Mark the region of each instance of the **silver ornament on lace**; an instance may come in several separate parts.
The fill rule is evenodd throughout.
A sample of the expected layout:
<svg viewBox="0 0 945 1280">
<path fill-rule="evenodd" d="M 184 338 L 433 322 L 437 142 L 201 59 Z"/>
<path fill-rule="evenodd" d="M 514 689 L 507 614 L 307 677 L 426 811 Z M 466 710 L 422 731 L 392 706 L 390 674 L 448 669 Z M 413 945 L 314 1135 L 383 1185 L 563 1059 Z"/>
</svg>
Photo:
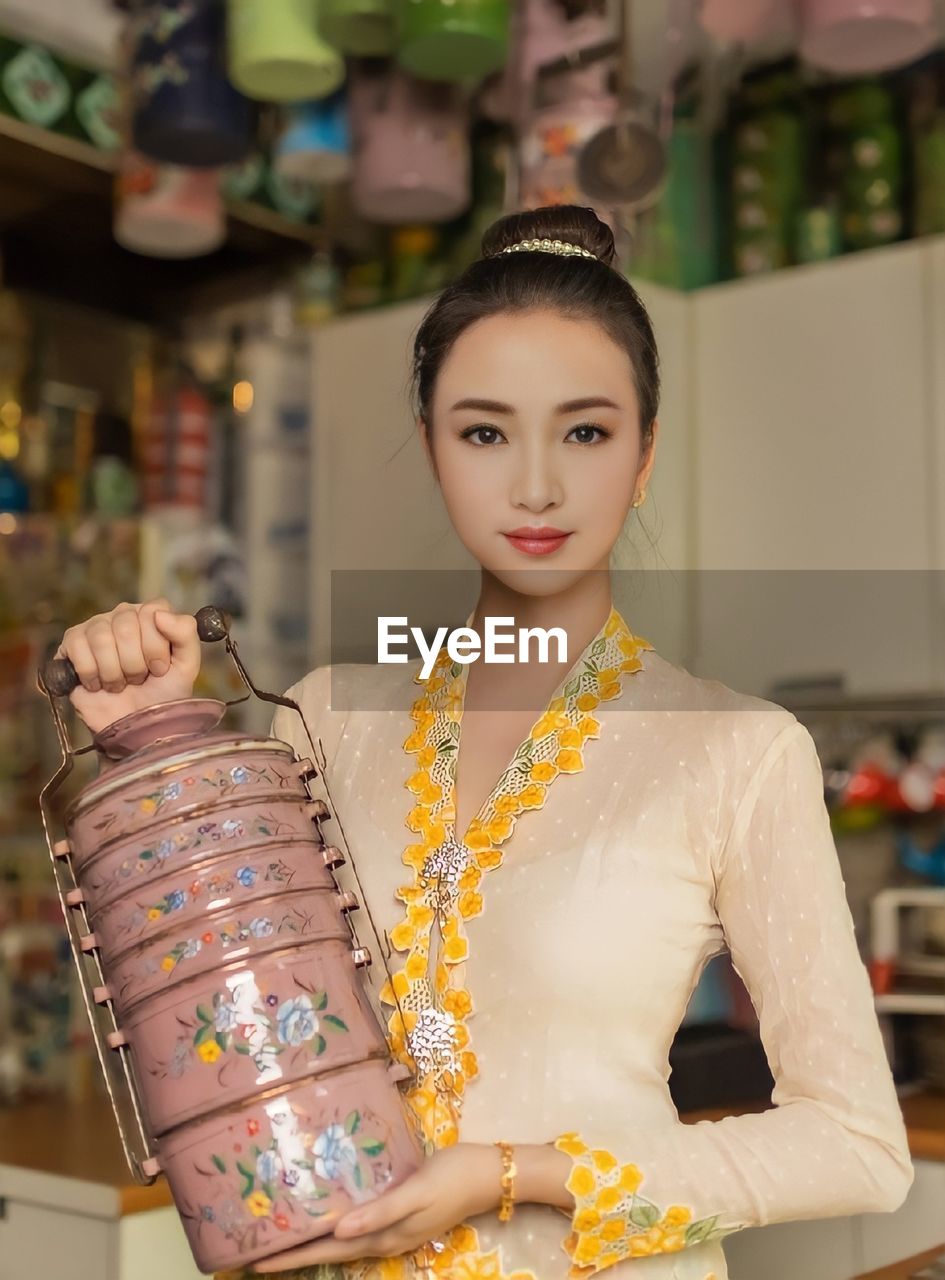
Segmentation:
<svg viewBox="0 0 945 1280">
<path fill-rule="evenodd" d="M 455 1019 L 451 1014 L 428 1006 L 419 1012 L 414 1029 L 407 1034 L 407 1043 L 418 1070 L 424 1076 L 446 1069 L 456 1070 Z"/>
<path fill-rule="evenodd" d="M 449 837 L 428 855 L 421 868 L 420 881 L 422 887 L 434 886 L 435 904 L 439 910 L 448 911 L 452 908 L 458 893 L 459 882 L 469 863 L 469 851 L 466 846 Z"/>
</svg>

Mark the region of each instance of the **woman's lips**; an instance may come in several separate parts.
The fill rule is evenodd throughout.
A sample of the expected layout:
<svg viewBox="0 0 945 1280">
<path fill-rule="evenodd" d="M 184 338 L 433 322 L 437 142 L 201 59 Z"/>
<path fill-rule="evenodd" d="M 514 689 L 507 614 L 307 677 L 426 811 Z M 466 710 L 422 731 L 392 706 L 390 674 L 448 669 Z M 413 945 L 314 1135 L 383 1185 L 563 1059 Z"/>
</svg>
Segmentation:
<svg viewBox="0 0 945 1280">
<path fill-rule="evenodd" d="M 513 547 L 530 555 L 548 555 L 562 546 L 571 535 L 567 533 L 555 536 L 539 537 L 508 534 L 504 535 Z"/>
</svg>

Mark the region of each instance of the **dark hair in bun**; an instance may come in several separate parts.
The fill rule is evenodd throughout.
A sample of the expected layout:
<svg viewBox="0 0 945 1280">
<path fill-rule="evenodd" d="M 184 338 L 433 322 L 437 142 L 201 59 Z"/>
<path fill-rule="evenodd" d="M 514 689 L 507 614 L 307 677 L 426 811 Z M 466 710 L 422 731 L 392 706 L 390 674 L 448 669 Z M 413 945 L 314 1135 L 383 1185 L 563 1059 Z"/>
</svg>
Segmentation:
<svg viewBox="0 0 945 1280">
<path fill-rule="evenodd" d="M 575 205 L 553 205 L 504 215 L 487 228 L 482 238 L 482 257 L 444 288 L 422 320 L 415 337 L 413 356 L 413 379 L 416 409 L 430 435 L 433 391 L 439 369 L 459 335 L 475 321 L 500 313 L 545 309 L 556 310 L 568 318 L 595 320 L 629 356 L 640 408 L 640 425 L 644 451 L 649 445 L 659 402 L 659 361 L 651 323 L 641 299 L 627 279 L 611 265 L 616 253 L 612 231 L 591 208 Z M 534 251 L 502 252 L 508 246 L 531 239 L 564 240 L 589 251 L 598 261 L 581 255 Z"/>
<path fill-rule="evenodd" d="M 487 258 L 523 239 L 557 239 L 576 244 L 592 253 L 606 265 L 611 265 L 615 255 L 615 244 L 613 234 L 609 226 L 597 217 L 592 209 L 574 205 L 559 205 L 512 213 L 498 219 L 487 229 L 482 238 L 481 248 L 483 257 Z"/>
</svg>

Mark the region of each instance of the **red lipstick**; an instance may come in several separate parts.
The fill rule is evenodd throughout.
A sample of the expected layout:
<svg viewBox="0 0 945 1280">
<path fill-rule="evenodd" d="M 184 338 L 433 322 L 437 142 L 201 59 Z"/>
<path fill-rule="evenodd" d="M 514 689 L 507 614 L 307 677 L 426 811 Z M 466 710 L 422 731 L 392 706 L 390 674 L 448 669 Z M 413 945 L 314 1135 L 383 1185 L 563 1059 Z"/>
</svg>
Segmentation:
<svg viewBox="0 0 945 1280">
<path fill-rule="evenodd" d="M 504 534 L 510 543 L 519 550 L 531 555 L 547 555 L 561 547 L 566 541 L 571 533 L 551 526 L 522 526 Z"/>
</svg>

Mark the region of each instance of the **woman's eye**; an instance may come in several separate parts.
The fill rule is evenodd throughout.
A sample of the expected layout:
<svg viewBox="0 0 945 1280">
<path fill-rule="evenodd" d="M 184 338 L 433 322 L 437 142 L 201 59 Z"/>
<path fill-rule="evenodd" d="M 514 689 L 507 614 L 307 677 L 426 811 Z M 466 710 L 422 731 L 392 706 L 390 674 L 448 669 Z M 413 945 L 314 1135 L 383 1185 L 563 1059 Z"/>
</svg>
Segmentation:
<svg viewBox="0 0 945 1280">
<path fill-rule="evenodd" d="M 586 424 L 581 424 L 575 427 L 569 432 L 569 436 L 576 432 L 586 433 L 578 442 L 592 444 L 609 437 L 612 433 L 599 425 L 590 423 Z M 597 433 L 588 437 L 588 433 Z"/>
<path fill-rule="evenodd" d="M 490 426 L 475 426 L 467 429 L 461 433 L 462 439 L 469 439 L 482 433 L 493 438 L 477 440 L 473 442 L 480 445 L 488 445 L 497 443 L 501 434 L 498 429 Z"/>
</svg>

